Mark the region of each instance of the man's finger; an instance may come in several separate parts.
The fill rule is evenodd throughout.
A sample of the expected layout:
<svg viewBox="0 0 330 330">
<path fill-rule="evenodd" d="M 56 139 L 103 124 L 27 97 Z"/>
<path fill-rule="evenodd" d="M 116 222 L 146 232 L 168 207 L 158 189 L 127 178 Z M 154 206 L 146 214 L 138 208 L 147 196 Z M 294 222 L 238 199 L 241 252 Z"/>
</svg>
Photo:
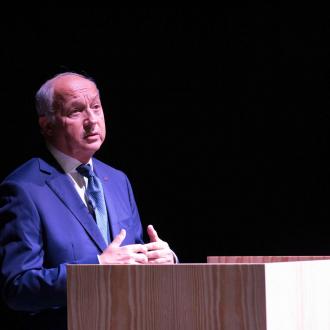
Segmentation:
<svg viewBox="0 0 330 330">
<path fill-rule="evenodd" d="M 146 264 L 148 263 L 148 259 L 146 255 L 142 253 L 138 253 L 134 254 L 134 260 L 139 263 L 142 264 Z"/>
<path fill-rule="evenodd" d="M 173 262 L 172 260 L 166 257 L 160 257 L 162 258 L 150 259 L 149 258 L 148 263 L 151 264 L 172 264 Z"/>
<path fill-rule="evenodd" d="M 144 254 L 148 252 L 147 246 L 146 248 L 145 245 L 139 244 L 130 244 L 132 245 L 128 245 L 123 248 L 126 248 L 128 252 L 129 251 L 135 253 L 142 253 Z"/>
<path fill-rule="evenodd" d="M 120 233 L 117 235 L 111 243 L 110 245 L 115 247 L 119 247 L 125 238 L 126 236 L 126 231 L 125 229 L 121 229 Z"/>
<path fill-rule="evenodd" d="M 146 251 L 155 250 L 164 249 L 168 247 L 168 244 L 167 243 L 160 240 L 156 242 L 151 242 L 144 245 L 144 247 L 148 250 Z"/>
<path fill-rule="evenodd" d="M 157 233 L 153 226 L 152 225 L 148 225 L 147 230 L 147 232 L 149 236 L 150 242 L 155 242 L 160 241 L 160 238 L 159 238 Z"/>
</svg>

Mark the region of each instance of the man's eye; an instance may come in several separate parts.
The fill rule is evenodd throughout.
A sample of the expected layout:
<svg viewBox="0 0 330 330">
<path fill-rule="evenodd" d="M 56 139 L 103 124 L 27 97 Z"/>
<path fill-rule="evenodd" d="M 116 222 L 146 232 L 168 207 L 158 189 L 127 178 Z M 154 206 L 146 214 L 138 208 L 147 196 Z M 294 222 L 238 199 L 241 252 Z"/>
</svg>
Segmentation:
<svg viewBox="0 0 330 330">
<path fill-rule="evenodd" d="M 81 112 L 79 109 L 74 109 L 69 112 L 69 116 L 76 115 Z"/>
</svg>

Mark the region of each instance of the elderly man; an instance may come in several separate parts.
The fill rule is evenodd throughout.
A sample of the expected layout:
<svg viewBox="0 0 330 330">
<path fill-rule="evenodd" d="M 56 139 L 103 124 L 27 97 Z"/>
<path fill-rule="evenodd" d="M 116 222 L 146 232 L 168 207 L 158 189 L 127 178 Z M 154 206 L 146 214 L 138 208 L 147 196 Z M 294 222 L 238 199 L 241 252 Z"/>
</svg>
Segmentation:
<svg viewBox="0 0 330 330">
<path fill-rule="evenodd" d="M 161 240 L 151 225 L 147 227 L 150 243 L 144 244 L 140 219 L 129 180 L 124 173 L 107 165 L 92 156 L 100 148 L 105 138 L 106 130 L 103 110 L 97 85 L 91 79 L 76 73 L 68 72 L 57 75 L 43 84 L 36 95 L 36 103 L 41 131 L 46 143 L 47 151 L 46 155 L 39 158 L 33 158 L 21 166 L 6 178 L 0 187 L 0 214 L 1 278 L 2 292 L 5 302 L 11 309 L 24 312 L 26 316 L 24 323 L 26 329 L 66 329 L 66 264 L 71 263 L 129 264 L 166 263 L 173 263 L 175 257 L 167 243 Z"/>
</svg>

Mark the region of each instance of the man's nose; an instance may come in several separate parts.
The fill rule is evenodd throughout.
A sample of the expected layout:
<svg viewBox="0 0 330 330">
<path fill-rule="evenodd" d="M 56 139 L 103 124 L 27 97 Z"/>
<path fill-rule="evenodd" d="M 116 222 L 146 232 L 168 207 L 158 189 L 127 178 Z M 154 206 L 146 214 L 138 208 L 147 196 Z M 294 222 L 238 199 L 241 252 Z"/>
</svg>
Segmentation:
<svg viewBox="0 0 330 330">
<path fill-rule="evenodd" d="M 92 109 L 88 108 L 87 110 L 86 108 L 85 115 L 85 120 L 86 118 L 89 122 L 93 123 L 96 123 L 97 120 L 96 115 Z"/>
</svg>

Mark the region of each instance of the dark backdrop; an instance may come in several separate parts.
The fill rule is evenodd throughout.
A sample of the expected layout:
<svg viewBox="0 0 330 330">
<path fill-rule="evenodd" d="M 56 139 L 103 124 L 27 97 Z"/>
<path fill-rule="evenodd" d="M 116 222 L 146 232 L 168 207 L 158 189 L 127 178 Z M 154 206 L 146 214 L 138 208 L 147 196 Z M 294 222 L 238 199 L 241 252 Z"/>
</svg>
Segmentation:
<svg viewBox="0 0 330 330">
<path fill-rule="evenodd" d="M 2 12 L 1 26 L 1 132 L 1 180 L 15 167 L 32 156 L 41 144 L 34 107 L 34 94 L 44 80 L 56 73 L 69 70 L 85 73 L 94 77 L 100 89 L 107 120 L 108 134 L 106 143 L 96 156 L 127 173 L 132 183 L 143 224 L 153 223 L 161 237 L 170 243 L 182 262 L 205 262 L 207 255 L 330 254 L 329 219 L 329 47 L 329 18 L 325 11 L 300 10 L 263 5 L 259 7 L 193 8 L 79 8 L 54 8 L 34 9 L 31 14 L 20 12 Z"/>
</svg>

